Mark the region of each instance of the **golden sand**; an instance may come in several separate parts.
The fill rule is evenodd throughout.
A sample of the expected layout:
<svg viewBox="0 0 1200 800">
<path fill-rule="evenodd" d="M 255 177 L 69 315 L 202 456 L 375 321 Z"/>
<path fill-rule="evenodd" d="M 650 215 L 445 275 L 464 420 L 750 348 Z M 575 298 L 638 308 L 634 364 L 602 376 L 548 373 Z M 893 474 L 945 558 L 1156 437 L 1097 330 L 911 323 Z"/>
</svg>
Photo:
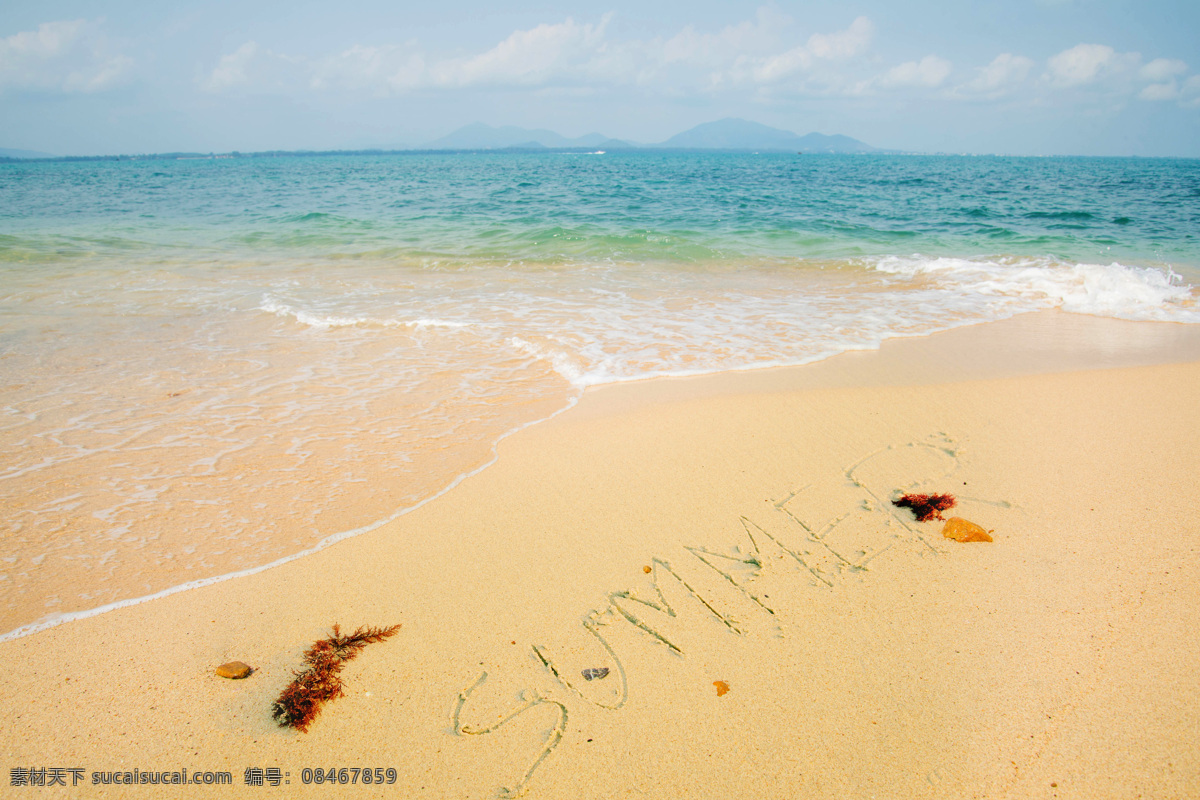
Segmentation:
<svg viewBox="0 0 1200 800">
<path fill-rule="evenodd" d="M 91 786 L 92 774 L 158 770 L 229 771 L 236 795 L 335 797 L 328 785 L 304 785 L 317 768 L 394 768 L 395 783 L 338 787 L 336 797 L 488 798 L 507 790 L 533 798 L 866 798 L 1187 797 L 1200 793 L 1200 497 L 1194 487 L 1200 464 L 1200 362 L 1192 333 L 1179 326 L 1033 314 L 1031 319 L 950 332 L 808 367 L 611 387 L 589 392 L 575 409 L 505 440 L 496 465 L 388 526 L 275 569 L 71 623 L 0 645 L 0 746 L 7 768 L 81 768 L 76 796 L 159 797 L 154 786 Z M 347 694 L 326 704 L 306 734 L 276 726 L 270 707 L 301 665 L 301 655 L 337 622 L 345 629 L 403 624 L 394 638 L 368 646 L 341 674 Z M 958 514 L 992 532 L 993 544 L 960 545 L 889 501 L 898 492 L 952 492 Z M 278 770 L 286 789 L 246 787 L 247 769 Z M 255 668 L 250 678 L 227 681 L 213 670 L 236 659 Z M 232 790 L 192 785 L 168 795 L 212 797 Z"/>
</svg>

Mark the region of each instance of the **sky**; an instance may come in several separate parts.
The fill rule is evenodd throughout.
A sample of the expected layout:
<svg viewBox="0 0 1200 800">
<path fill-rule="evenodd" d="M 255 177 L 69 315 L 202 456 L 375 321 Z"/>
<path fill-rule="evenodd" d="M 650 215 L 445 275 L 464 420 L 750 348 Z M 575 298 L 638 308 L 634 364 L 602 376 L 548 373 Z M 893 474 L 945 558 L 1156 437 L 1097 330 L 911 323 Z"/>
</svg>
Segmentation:
<svg viewBox="0 0 1200 800">
<path fill-rule="evenodd" d="M 341 0 L 335 3 L 300 0 L 175 0 L 157 5 L 138 0 L 10 0 L 0 6 L 0 146 L 66 155 L 417 147 L 472 122 L 550 129 L 572 138 L 594 132 L 642 143 L 655 143 L 703 122 L 736 116 L 798 133 L 844 134 L 881 148 L 920 152 L 1200 157 L 1200 3 L 1195 0 L 815 0 L 741 4 L 718 0 L 602 0 L 518 3 L 501 0 Z"/>
</svg>

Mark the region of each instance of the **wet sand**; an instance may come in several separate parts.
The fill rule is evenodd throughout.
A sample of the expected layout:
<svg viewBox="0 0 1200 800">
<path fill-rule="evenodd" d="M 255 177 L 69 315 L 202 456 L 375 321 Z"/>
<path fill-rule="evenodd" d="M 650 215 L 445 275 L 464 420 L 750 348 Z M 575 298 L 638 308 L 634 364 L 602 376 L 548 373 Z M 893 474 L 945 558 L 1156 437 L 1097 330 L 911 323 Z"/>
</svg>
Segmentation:
<svg viewBox="0 0 1200 800">
<path fill-rule="evenodd" d="M 903 342 L 805 367 L 611 386 L 590 391 L 575 408 L 502 442 L 498 462 L 445 495 L 386 526 L 278 568 L 81 620 L 0 644 L 0 750 L 11 769 L 66 769 L 64 795 L 130 797 L 241 795 L 330 796 L 330 786 L 304 785 L 305 769 L 394 768 L 395 783 L 338 787 L 337 796 L 487 798 L 508 790 L 537 798 L 686 797 L 1181 798 L 1200 792 L 1200 632 L 1200 502 L 1193 477 L 1200 472 L 1200 347 L 1191 327 L 1044 313 Z M 393 639 L 369 646 L 345 667 L 346 695 L 327 704 L 306 735 L 276 726 L 270 709 L 309 645 L 332 626 L 403 625 Z M 950 492 L 959 499 L 952 512 L 995 532 L 993 543 L 958 544 L 888 501 L 906 491 Z M 92 785 L 93 772 L 229 771 L 233 788 Z M 280 769 L 281 788 L 246 786 L 246 768 Z M 237 658 L 257 670 L 240 682 L 216 677 L 214 667 Z"/>
</svg>

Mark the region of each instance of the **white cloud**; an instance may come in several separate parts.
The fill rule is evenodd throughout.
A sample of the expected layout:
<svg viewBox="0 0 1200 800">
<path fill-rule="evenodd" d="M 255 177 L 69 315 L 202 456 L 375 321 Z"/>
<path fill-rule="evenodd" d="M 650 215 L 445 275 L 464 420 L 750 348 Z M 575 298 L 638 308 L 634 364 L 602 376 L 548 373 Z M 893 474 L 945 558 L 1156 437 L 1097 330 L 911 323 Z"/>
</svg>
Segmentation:
<svg viewBox="0 0 1200 800">
<path fill-rule="evenodd" d="M 806 45 L 814 57 L 822 59 L 840 59 L 851 58 L 864 52 L 870 44 L 874 34 L 874 26 L 866 16 L 860 16 L 854 20 L 847 30 L 830 34 L 813 34 Z"/>
<path fill-rule="evenodd" d="M 81 20 L 51 22 L 41 24 L 36 31 L 19 32 L 0 41 L 0 57 L 6 67 L 24 60 L 44 62 L 68 54 L 80 40 L 87 26 L 87 21 Z"/>
<path fill-rule="evenodd" d="M 598 25 L 578 24 L 569 18 L 561 24 L 543 24 L 529 30 L 515 32 L 490 50 L 471 58 L 446 62 L 436 65 L 429 71 L 430 83 L 445 87 L 461 87 L 485 85 L 537 85 L 551 83 L 557 78 L 588 70 L 588 63 L 603 45 L 605 28 L 611 15 L 606 15 Z"/>
<path fill-rule="evenodd" d="M 1183 82 L 1180 92 L 1181 104 L 1186 107 L 1200 107 L 1200 75 L 1193 75 Z"/>
<path fill-rule="evenodd" d="M 578 24 L 572 18 L 557 24 L 543 24 L 527 30 L 517 30 L 489 50 L 473 56 L 451 59 L 428 59 L 415 44 L 375 46 L 356 45 L 336 54 L 313 60 L 307 64 L 307 87 L 316 90 L 342 89 L 365 90 L 377 93 L 398 93 L 431 88 L 454 89 L 474 87 L 539 87 L 590 80 L 613 58 L 603 36 L 610 16 L 606 16 L 597 24 Z M 233 55 L 224 57 L 217 70 L 241 78 L 240 64 Z"/>
<path fill-rule="evenodd" d="M 197 79 L 201 88 L 215 93 L 242 86 L 279 91 L 328 91 L 340 89 L 392 94 L 433 89 L 520 88 L 574 92 L 636 86 L 651 92 L 678 94 L 719 91 L 746 85 L 765 86 L 791 81 L 791 90 L 808 91 L 802 79 L 835 86 L 843 82 L 833 68 L 867 52 L 874 34 L 873 24 L 865 17 L 856 18 L 845 30 L 810 35 L 804 43 L 788 48 L 784 42 L 792 20 L 769 7 L 763 7 L 751 18 L 713 33 L 701 33 L 689 25 L 667 39 L 615 41 L 608 33 L 611 13 L 592 24 L 570 19 L 516 31 L 484 52 L 457 58 L 440 58 L 423 53 L 417 44 L 371 46 L 359 45 L 320 58 L 290 58 L 263 50 L 251 41 L 221 57 L 211 72 Z"/>
<path fill-rule="evenodd" d="M 779 54 L 759 59 L 755 65 L 752 72 L 755 82 L 768 83 L 784 80 L 802 72 L 810 70 L 818 61 L 836 61 L 850 58 L 862 54 L 869 46 L 874 34 L 874 27 L 868 18 L 859 16 L 846 30 L 829 34 L 812 34 L 806 43 Z"/>
<path fill-rule="evenodd" d="M 1192 76 L 1181 83 L 1173 77 L 1161 83 L 1152 83 L 1137 93 L 1141 100 L 1152 101 L 1168 101 L 1175 100 L 1180 101 L 1180 106 L 1187 108 L 1200 108 L 1200 76 Z M 1185 66 L 1183 70 L 1171 70 L 1172 77 L 1187 70 Z M 1180 60 L 1174 64 L 1183 64 Z M 1155 61 L 1151 61 L 1149 66 L 1153 65 Z"/>
<path fill-rule="evenodd" d="M 664 42 L 646 43 L 641 49 L 648 61 L 670 64 L 678 63 L 714 67 L 721 67 L 732 63 L 740 57 L 777 49 L 780 31 L 791 23 L 791 19 L 769 7 L 762 7 L 756 13 L 754 19 L 725 27 L 716 34 L 698 33 L 692 25 L 687 26 L 674 36 Z"/>
<path fill-rule="evenodd" d="M 1187 72 L 1187 64 L 1180 60 L 1158 58 L 1141 67 L 1138 73 L 1141 78 L 1148 81 L 1157 82 L 1165 81 Z"/>
<path fill-rule="evenodd" d="M 1177 99 L 1179 96 L 1179 88 L 1173 81 L 1168 83 L 1152 84 L 1145 87 L 1138 94 L 1139 98 L 1148 101 L 1164 101 Z"/>
<path fill-rule="evenodd" d="M 490 47 L 456 57 L 424 52 L 418 42 L 357 45 L 318 57 L 291 57 L 261 48 L 251 41 L 220 57 L 212 71 L 198 78 L 199 87 L 212 92 L 242 89 L 296 94 L 345 91 L 385 96 L 415 92 L 495 89 L 581 96 L 619 90 L 662 96 L 738 95 L 755 101 L 774 102 L 790 96 L 867 96 L 898 89 L 937 93 L 943 100 L 1037 102 L 1075 98 L 1083 101 L 1137 96 L 1147 101 L 1200 102 L 1184 61 L 1159 57 L 1144 64 L 1141 55 L 1100 44 L 1079 44 L 1049 57 L 1039 80 L 1033 80 L 1038 65 L 1026 56 L 1004 51 L 984 65 L 962 70 L 960 80 L 952 63 L 934 53 L 881 70 L 872 50 L 877 33 L 871 20 L 861 15 L 840 30 L 800 34 L 796 22 L 769 5 L 748 18 L 709 33 L 688 25 L 670 36 L 644 39 L 616 37 L 611 30 L 611 13 L 594 22 L 567 19 L 514 31 Z M 43 49 L 62 48 L 51 35 Z M 60 38 L 69 39 L 73 31 L 63 28 Z M 109 80 L 97 70 L 95 80 Z"/>
<path fill-rule="evenodd" d="M 1034 66 L 1034 62 L 1028 58 L 1007 53 L 1001 53 L 986 66 L 976 69 L 976 78 L 958 88 L 960 94 L 994 98 L 1010 93 L 1024 83 Z"/>
<path fill-rule="evenodd" d="M 1181 89 L 1176 77 L 1187 72 L 1187 66 L 1183 61 L 1163 59 L 1159 58 L 1145 65 L 1138 72 L 1138 78 L 1153 82 L 1145 86 L 1138 92 L 1138 97 L 1143 100 L 1153 102 L 1179 100 L 1182 95 Z"/>
<path fill-rule="evenodd" d="M 321 59 L 313 64 L 309 87 L 320 90 L 338 87 L 359 88 L 365 85 L 370 85 L 386 79 L 395 48 L 355 45 L 344 51 Z"/>
<path fill-rule="evenodd" d="M 1057 54 L 1049 59 L 1047 77 L 1051 84 L 1059 88 L 1069 88 L 1091 84 L 1102 78 L 1120 76 L 1132 71 L 1140 61 L 1141 57 L 1136 53 L 1117 54 L 1112 47 L 1096 44 L 1081 44 Z"/>
<path fill-rule="evenodd" d="M 243 84 L 247 83 L 248 79 L 246 71 L 249 64 L 258 53 L 258 45 L 253 41 L 247 41 L 232 53 L 222 56 L 217 65 L 208 76 L 201 81 L 201 86 L 205 91 L 218 92 Z"/>
<path fill-rule="evenodd" d="M 1185 79 L 1189 66 L 1179 59 L 1157 58 L 1143 64 L 1141 55 L 1136 52 L 1119 53 L 1111 47 L 1097 44 L 1081 44 L 1050 57 L 1043 79 L 1047 87 L 1062 92 L 1086 90 L 1096 96 L 1111 98 L 1136 95 L 1139 99 L 1150 102 L 1179 101 L 1184 105 L 1192 105 L 1185 89 L 1197 76 Z"/>
<path fill-rule="evenodd" d="M 7 88 L 30 90 L 71 92 L 92 92 L 104 90 L 116 84 L 129 73 L 133 63 L 131 58 L 112 51 L 100 29 L 100 24 L 81 20 L 45 22 L 34 31 L 20 32 L 0 40 L 0 90 Z"/>
<path fill-rule="evenodd" d="M 918 87 L 925 88 L 933 88 L 942 84 L 951 73 L 951 63 L 934 55 L 928 55 L 919 61 L 906 62 L 891 69 L 879 80 L 879 84 L 886 88 Z"/>
<path fill-rule="evenodd" d="M 356 45 L 344 51 L 312 62 L 308 83 L 309 88 L 316 90 L 341 89 L 366 90 L 385 94 L 389 91 L 403 91 L 420 86 L 425 77 L 425 61 L 413 45 L 376 47 Z"/>
</svg>

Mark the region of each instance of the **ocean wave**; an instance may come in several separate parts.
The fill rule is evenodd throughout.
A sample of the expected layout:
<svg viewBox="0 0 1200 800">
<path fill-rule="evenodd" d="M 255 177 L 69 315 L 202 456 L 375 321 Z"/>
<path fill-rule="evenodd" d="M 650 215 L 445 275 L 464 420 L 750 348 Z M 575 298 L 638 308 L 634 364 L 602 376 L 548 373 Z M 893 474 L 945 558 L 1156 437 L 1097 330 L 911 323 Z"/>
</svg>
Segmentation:
<svg viewBox="0 0 1200 800">
<path fill-rule="evenodd" d="M 1030 301 L 1032 309 L 1054 307 L 1070 312 L 1132 320 L 1200 323 L 1200 313 L 1194 288 L 1169 268 L 1137 267 L 1114 263 L 1108 264 L 1068 263 L 1050 259 L 974 259 L 889 256 L 863 260 L 867 266 L 879 272 L 906 278 L 931 280 L 939 291 L 984 297 L 1015 298 Z"/>
<path fill-rule="evenodd" d="M 580 387 L 604 382 L 591 373 L 595 371 L 581 367 L 569 353 L 562 349 L 557 349 L 538 345 L 519 337 L 514 336 L 508 338 L 508 343 L 520 353 L 547 362 L 560 375 L 573 385 Z"/>
<path fill-rule="evenodd" d="M 474 323 L 433 318 L 403 319 L 391 319 L 366 316 L 341 316 L 329 314 L 319 314 L 302 309 L 298 309 L 269 296 L 264 296 L 262 302 L 255 309 L 282 317 L 289 317 L 300 323 L 313 328 L 324 329 L 350 327 L 408 328 L 419 330 L 429 328 L 460 329 L 473 327 Z"/>
<path fill-rule="evenodd" d="M 1048 212 L 1037 211 L 1024 214 L 1025 219 L 1042 220 L 1086 221 L 1095 218 L 1092 213 L 1085 211 L 1058 211 Z"/>
</svg>

